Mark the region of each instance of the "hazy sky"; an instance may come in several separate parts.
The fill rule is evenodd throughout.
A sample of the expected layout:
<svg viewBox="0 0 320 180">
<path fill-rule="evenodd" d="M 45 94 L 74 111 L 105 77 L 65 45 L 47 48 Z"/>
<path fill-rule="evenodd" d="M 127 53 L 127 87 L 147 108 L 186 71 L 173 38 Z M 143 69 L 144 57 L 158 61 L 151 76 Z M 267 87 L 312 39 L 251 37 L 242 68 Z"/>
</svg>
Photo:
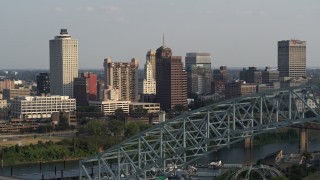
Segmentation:
<svg viewBox="0 0 320 180">
<path fill-rule="evenodd" d="M 49 70 L 49 40 L 59 34 L 61 28 L 67 28 L 70 35 L 79 40 L 79 68 L 95 68 L 102 69 L 103 59 L 110 56 L 115 61 L 130 61 L 131 57 L 139 58 L 141 69 L 144 65 L 146 52 L 150 49 L 155 49 L 162 45 L 162 34 L 165 33 L 165 44 L 172 49 L 174 55 L 184 56 L 188 52 L 208 52 L 212 54 L 214 68 L 224 65 L 231 67 L 264 66 L 277 66 L 277 41 L 290 39 L 294 38 L 307 41 L 307 66 L 320 66 L 320 0 L 314 0 L 226 0 L 119 0 L 25 0 L 21 1 L 15 0 L 0 0 L 0 30 L 1 34 L 0 47 L 0 69 L 13 68 L 24 69 L 22 68 L 35 69 L 44 68 Z"/>
</svg>

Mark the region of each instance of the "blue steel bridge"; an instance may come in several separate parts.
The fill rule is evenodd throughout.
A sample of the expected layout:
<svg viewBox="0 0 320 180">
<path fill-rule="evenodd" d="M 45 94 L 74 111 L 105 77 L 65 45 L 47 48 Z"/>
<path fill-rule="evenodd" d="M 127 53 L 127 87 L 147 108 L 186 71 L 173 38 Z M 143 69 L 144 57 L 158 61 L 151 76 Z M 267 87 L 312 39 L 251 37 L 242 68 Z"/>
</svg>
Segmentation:
<svg viewBox="0 0 320 180">
<path fill-rule="evenodd" d="M 209 153 L 213 152 L 262 133 L 290 126 L 298 126 L 302 128 L 307 124 L 320 122 L 320 108 L 318 100 L 320 90 L 318 86 L 309 86 L 259 93 L 248 96 L 237 98 L 214 104 L 188 112 L 154 126 L 134 136 L 107 150 L 92 157 L 87 158 L 80 161 L 80 179 L 92 179 L 87 169 L 91 168 L 92 162 L 98 163 L 96 177 L 98 179 L 145 179 L 156 172 L 163 173 L 168 165 L 173 165 L 181 168 L 193 163 Z M 302 152 L 306 150 L 307 142 L 303 140 L 300 144 Z"/>
</svg>

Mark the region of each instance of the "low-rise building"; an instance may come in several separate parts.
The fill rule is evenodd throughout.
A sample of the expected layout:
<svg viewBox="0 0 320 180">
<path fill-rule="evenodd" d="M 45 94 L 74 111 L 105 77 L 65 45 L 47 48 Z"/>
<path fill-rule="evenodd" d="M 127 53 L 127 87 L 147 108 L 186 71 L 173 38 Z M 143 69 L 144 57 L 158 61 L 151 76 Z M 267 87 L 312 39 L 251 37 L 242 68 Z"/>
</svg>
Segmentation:
<svg viewBox="0 0 320 180">
<path fill-rule="evenodd" d="M 16 97 L 11 101 L 11 105 L 10 109 L 11 111 L 11 115 L 16 118 L 24 119 L 28 119 L 33 118 L 31 119 L 44 118 L 51 118 L 51 116 L 53 112 L 74 111 L 76 110 L 76 100 L 74 99 L 70 99 L 69 96 L 27 96 L 23 97 L 19 96 L 21 97 Z"/>
<path fill-rule="evenodd" d="M 3 89 L 3 99 L 7 100 L 11 100 L 15 97 L 20 96 L 30 96 L 30 94 L 31 90 L 27 88 L 22 88 L 20 89 Z"/>
<path fill-rule="evenodd" d="M 129 113 L 129 105 L 130 101 L 89 101 L 89 105 L 91 106 L 95 106 L 99 108 L 100 110 L 106 114 L 113 114 L 118 109 L 122 109 L 123 113 Z"/>
<path fill-rule="evenodd" d="M 125 113 L 132 113 L 129 111 L 134 111 L 138 109 L 145 110 L 146 110 L 146 113 L 158 113 L 160 110 L 160 104 L 158 103 L 146 103 L 140 102 L 122 101 L 89 101 L 89 105 L 98 107 L 104 114 L 114 114 L 117 109 L 122 109 L 122 112 Z"/>
<path fill-rule="evenodd" d="M 228 83 L 226 84 L 225 95 L 226 99 L 229 99 L 237 97 L 244 96 L 254 93 L 256 93 L 257 85 L 258 84 L 252 83 L 247 83 L 244 81 L 233 81 L 235 82 Z"/>
<path fill-rule="evenodd" d="M 129 104 L 129 109 L 135 111 L 133 110 L 141 109 L 146 110 L 147 113 L 158 113 L 160 110 L 160 103 L 147 103 L 137 102 L 133 102 Z"/>
</svg>

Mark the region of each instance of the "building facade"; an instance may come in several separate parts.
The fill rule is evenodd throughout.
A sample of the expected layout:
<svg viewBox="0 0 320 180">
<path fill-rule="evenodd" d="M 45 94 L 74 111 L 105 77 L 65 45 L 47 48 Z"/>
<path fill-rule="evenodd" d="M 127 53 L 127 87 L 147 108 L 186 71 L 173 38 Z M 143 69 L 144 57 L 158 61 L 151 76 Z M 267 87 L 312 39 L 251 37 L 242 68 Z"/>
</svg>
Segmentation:
<svg viewBox="0 0 320 180">
<path fill-rule="evenodd" d="M 160 103 L 162 109 L 166 110 L 174 108 L 174 106 L 178 105 L 182 105 L 187 108 L 187 77 L 186 73 L 183 69 L 182 59 L 181 56 L 172 56 L 172 51 L 168 46 L 167 48 L 164 44 L 156 50 L 156 90 L 157 94 L 156 98 L 158 103 Z"/>
<path fill-rule="evenodd" d="M 256 93 L 257 89 L 257 84 L 253 83 L 246 83 L 243 81 L 235 81 L 233 82 L 227 83 L 225 89 L 225 98 L 228 99 L 234 98 L 237 97 L 249 95 L 253 93 Z"/>
<path fill-rule="evenodd" d="M 188 94 L 191 93 L 195 93 L 199 95 L 206 95 L 211 93 L 211 84 L 212 78 L 211 61 L 212 59 L 210 53 L 187 53 L 185 59 L 185 63 L 187 74 L 187 84 Z"/>
<path fill-rule="evenodd" d="M 305 77 L 306 75 L 306 41 L 294 40 L 284 40 L 278 42 L 278 69 L 280 78 L 288 77 L 292 78 L 301 77 Z"/>
<path fill-rule="evenodd" d="M 262 82 L 263 84 L 267 84 L 275 82 L 279 82 L 280 81 L 279 78 L 279 71 L 275 69 L 272 69 L 268 67 L 266 67 L 265 70 L 262 71 Z"/>
<path fill-rule="evenodd" d="M 138 60 L 134 58 L 129 62 L 112 62 L 110 57 L 104 60 L 105 87 L 107 91 L 108 90 L 119 93 L 118 98 L 119 96 L 118 100 L 127 101 L 138 101 L 139 98 L 138 93 L 138 69 L 139 65 Z"/>
<path fill-rule="evenodd" d="M 136 110 L 138 109 L 142 109 L 146 111 L 146 113 L 158 113 L 160 110 L 160 104 L 158 103 L 147 103 L 137 102 L 133 102 L 129 104 L 130 113 L 131 113 Z"/>
<path fill-rule="evenodd" d="M 31 90 L 27 88 L 23 88 L 19 89 L 3 89 L 3 99 L 7 100 L 11 100 L 16 97 L 21 96 L 30 96 Z"/>
<path fill-rule="evenodd" d="M 114 101 L 108 100 L 110 101 L 89 101 L 89 105 L 91 106 L 95 106 L 99 108 L 101 112 L 104 112 L 104 114 L 114 114 L 117 109 L 122 109 L 123 113 L 129 113 L 129 107 L 130 101 Z"/>
<path fill-rule="evenodd" d="M 50 118 L 53 111 L 54 112 L 71 111 L 75 111 L 76 109 L 76 101 L 75 99 L 71 99 L 70 100 L 68 96 L 28 96 L 24 97 L 16 97 L 12 100 L 10 109 L 11 111 L 11 115 L 16 118 L 24 119 L 33 118 Z"/>
<path fill-rule="evenodd" d="M 3 89 L 14 89 L 15 87 L 15 82 L 14 80 L 6 79 L 1 79 L 0 82 L 0 92 L 3 92 Z"/>
<path fill-rule="evenodd" d="M 73 97 L 73 86 L 74 78 L 78 78 L 78 40 L 73 38 L 68 34 L 67 29 L 61 29 L 60 35 L 56 36 L 53 40 L 50 40 L 50 83 L 50 91 L 52 95 L 57 95 Z"/>
<path fill-rule="evenodd" d="M 83 73 L 80 74 L 82 75 L 78 78 L 75 78 L 74 81 L 74 97 L 76 100 L 77 107 L 78 106 L 86 106 L 88 105 L 88 101 L 93 101 L 97 100 L 97 75 L 93 73 L 87 72 Z"/>
<path fill-rule="evenodd" d="M 254 83 L 261 84 L 262 82 L 262 72 L 260 71 L 255 67 L 249 67 L 248 69 L 244 68 L 242 69 L 244 70 L 240 71 L 240 80 L 246 81 L 248 83 Z"/>
<path fill-rule="evenodd" d="M 39 73 L 41 74 L 37 75 L 37 95 L 41 95 L 42 94 L 46 95 L 50 93 L 50 80 L 49 73 Z"/>
<path fill-rule="evenodd" d="M 220 66 L 220 68 L 218 69 L 213 70 L 213 81 L 221 81 L 225 83 L 227 83 L 228 79 L 227 67 L 225 66 Z"/>
<path fill-rule="evenodd" d="M 144 69 L 144 73 L 143 86 L 143 94 L 156 94 L 156 82 L 153 75 L 153 69 L 151 61 L 147 59 L 146 62 Z"/>
<path fill-rule="evenodd" d="M 155 57 L 156 52 L 155 51 L 150 49 L 147 53 L 146 56 L 146 61 L 149 61 L 151 63 L 152 69 L 152 76 L 155 80 L 156 78 L 156 55 Z"/>
</svg>

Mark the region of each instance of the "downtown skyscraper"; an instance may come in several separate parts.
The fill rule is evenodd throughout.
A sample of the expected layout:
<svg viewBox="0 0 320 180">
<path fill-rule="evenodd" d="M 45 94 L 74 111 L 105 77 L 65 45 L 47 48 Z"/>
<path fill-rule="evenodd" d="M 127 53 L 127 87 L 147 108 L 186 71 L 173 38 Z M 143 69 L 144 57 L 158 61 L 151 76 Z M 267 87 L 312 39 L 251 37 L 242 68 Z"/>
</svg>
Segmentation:
<svg viewBox="0 0 320 180">
<path fill-rule="evenodd" d="M 131 62 L 112 62 L 111 58 L 108 58 L 104 59 L 104 65 L 105 85 L 105 89 L 108 90 L 109 97 L 103 99 L 108 100 L 106 99 L 113 100 L 131 101 L 135 102 L 138 101 L 138 70 L 139 64 L 137 59 L 133 58 L 132 57 Z"/>
<path fill-rule="evenodd" d="M 187 53 L 185 59 L 186 68 L 187 72 L 188 93 L 195 93 L 199 95 L 206 95 L 211 93 L 211 86 L 212 76 L 211 61 L 212 59 L 210 53 Z"/>
<path fill-rule="evenodd" d="M 183 69 L 183 65 L 181 56 L 172 56 L 172 50 L 164 44 L 156 50 L 156 94 L 157 92 L 156 99 L 160 104 L 161 108 L 165 110 L 172 109 L 177 105 L 181 105 L 187 108 L 187 77 L 186 73 Z"/>
<path fill-rule="evenodd" d="M 67 29 L 61 29 L 60 35 L 54 37 L 54 39 L 50 40 L 49 46 L 50 56 L 50 91 L 52 95 L 59 95 L 73 97 L 73 86 L 74 78 L 78 78 L 78 40 L 73 38 L 68 34 Z"/>
<path fill-rule="evenodd" d="M 284 40 L 278 42 L 278 69 L 280 78 L 288 77 L 292 78 L 299 77 L 305 77 L 306 75 L 306 41 L 294 40 Z"/>
<path fill-rule="evenodd" d="M 143 94 L 156 94 L 156 83 L 155 79 L 153 75 L 154 75 L 153 69 L 153 65 L 150 59 L 147 59 L 146 62 L 144 69 L 144 73 L 143 86 Z"/>
</svg>

